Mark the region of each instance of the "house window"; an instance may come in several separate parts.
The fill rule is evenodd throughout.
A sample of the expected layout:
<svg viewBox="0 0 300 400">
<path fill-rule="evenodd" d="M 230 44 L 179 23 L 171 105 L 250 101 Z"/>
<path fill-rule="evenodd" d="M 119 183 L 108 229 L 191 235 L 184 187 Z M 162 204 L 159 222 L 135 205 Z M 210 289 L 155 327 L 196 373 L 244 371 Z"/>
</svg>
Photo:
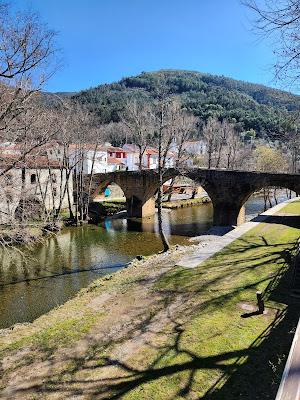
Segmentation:
<svg viewBox="0 0 300 400">
<path fill-rule="evenodd" d="M 57 189 L 55 186 L 53 189 L 53 196 L 56 197 L 57 195 Z"/>
<path fill-rule="evenodd" d="M 52 173 L 51 178 L 52 176 L 52 182 L 55 183 L 56 183 L 57 179 L 57 177 L 55 173 Z"/>
<path fill-rule="evenodd" d="M 37 183 L 36 182 L 36 174 L 31 174 L 30 178 L 31 184 Z"/>
</svg>

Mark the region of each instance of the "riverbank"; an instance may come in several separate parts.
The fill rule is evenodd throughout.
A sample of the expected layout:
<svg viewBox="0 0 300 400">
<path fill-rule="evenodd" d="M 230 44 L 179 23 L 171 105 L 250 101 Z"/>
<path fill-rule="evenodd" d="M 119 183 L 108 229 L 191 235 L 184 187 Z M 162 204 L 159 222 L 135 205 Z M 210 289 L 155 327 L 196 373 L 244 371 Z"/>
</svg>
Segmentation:
<svg viewBox="0 0 300 400">
<path fill-rule="evenodd" d="M 172 209 L 176 209 L 180 208 L 187 207 L 195 206 L 208 203 L 211 202 L 211 201 L 208 196 L 201 196 L 203 197 L 198 197 L 191 199 L 186 199 L 169 201 L 165 201 L 161 204 L 163 208 Z"/>
<path fill-rule="evenodd" d="M 64 226 L 64 221 L 56 221 L 58 222 L 46 224 L 42 223 L 36 223 L 28 224 L 23 226 L 19 225 L 12 226 L 8 225 L 4 225 L 0 226 L 0 236 L 1 244 L 8 247 L 19 246 L 27 246 L 37 242 L 41 242 L 43 239 L 51 234 L 59 232 Z M 23 251 L 20 247 L 18 251 Z"/>
<path fill-rule="evenodd" d="M 65 399 L 69 398 L 90 399 L 122 398 L 127 399 L 197 399 L 205 394 L 207 399 L 237 399 L 274 398 L 292 339 L 294 326 L 298 316 L 298 306 L 294 306 L 288 295 L 289 275 L 288 269 L 289 255 L 300 234 L 300 201 L 287 205 L 277 214 L 243 235 L 214 256 L 193 269 L 176 266 L 178 259 L 195 252 L 199 245 L 185 247 L 179 246 L 166 254 L 152 256 L 145 260 L 132 263 L 128 268 L 96 281 L 68 302 L 26 326 L 17 326 L 12 330 L 3 330 L 0 338 L 2 399 Z M 256 290 L 263 291 L 266 304 L 266 315 L 254 315 Z"/>
<path fill-rule="evenodd" d="M 109 200 L 93 203 L 91 210 L 91 216 L 94 213 L 103 216 L 112 216 L 116 214 L 126 210 L 126 203 L 125 199 L 115 199 Z M 208 196 L 203 196 L 190 199 L 178 199 L 170 201 L 163 201 L 162 207 L 166 209 L 177 209 L 187 207 L 195 206 L 209 203 L 211 201 Z"/>
</svg>

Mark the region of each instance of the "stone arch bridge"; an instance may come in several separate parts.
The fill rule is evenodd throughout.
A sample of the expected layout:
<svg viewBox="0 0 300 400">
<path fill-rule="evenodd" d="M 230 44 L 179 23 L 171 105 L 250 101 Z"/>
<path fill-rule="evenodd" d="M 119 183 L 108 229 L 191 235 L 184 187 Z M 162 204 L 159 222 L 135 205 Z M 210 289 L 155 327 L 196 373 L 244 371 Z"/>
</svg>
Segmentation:
<svg viewBox="0 0 300 400">
<path fill-rule="evenodd" d="M 194 168 L 183 171 L 178 171 L 174 169 L 169 169 L 164 172 L 164 182 L 176 176 L 185 176 L 191 179 L 203 187 L 209 196 L 212 202 L 214 211 L 213 221 L 214 225 L 237 225 L 238 216 L 241 208 L 250 196 L 256 191 L 270 186 L 282 188 L 286 188 L 300 194 L 300 174 L 268 173 L 241 171 L 222 170 L 212 169 Z M 144 170 L 140 171 L 121 171 L 109 173 L 104 173 L 94 174 L 92 182 L 91 193 L 92 198 L 101 192 L 108 184 L 113 182 L 120 186 L 124 193 L 126 200 L 127 213 L 129 217 L 147 217 L 155 214 L 155 195 L 159 186 L 158 173 L 154 170 Z"/>
</svg>

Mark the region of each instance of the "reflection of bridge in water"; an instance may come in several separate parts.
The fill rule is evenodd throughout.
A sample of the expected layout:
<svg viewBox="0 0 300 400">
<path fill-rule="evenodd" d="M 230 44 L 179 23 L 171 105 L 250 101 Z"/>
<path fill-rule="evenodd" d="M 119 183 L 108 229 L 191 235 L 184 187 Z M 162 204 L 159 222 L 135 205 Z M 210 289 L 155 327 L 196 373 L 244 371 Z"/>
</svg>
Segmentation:
<svg viewBox="0 0 300 400">
<path fill-rule="evenodd" d="M 196 183 L 203 187 L 211 199 L 214 211 L 214 215 L 213 219 L 214 225 L 237 225 L 238 217 L 241 207 L 253 193 L 263 188 L 270 187 L 286 188 L 300 194 L 300 174 L 268 173 L 241 171 L 220 170 L 210 169 L 194 168 L 181 171 L 173 169 L 169 169 L 164 172 L 164 182 L 176 176 L 184 176 L 190 178 Z M 92 185 L 92 195 L 96 195 L 105 188 L 108 184 L 113 182 L 120 186 L 124 193 L 126 200 L 127 215 L 130 217 L 146 217 L 155 214 L 155 195 L 159 186 L 158 173 L 154 170 L 143 170 L 141 171 L 122 171 L 107 173 L 94 174 Z"/>
</svg>

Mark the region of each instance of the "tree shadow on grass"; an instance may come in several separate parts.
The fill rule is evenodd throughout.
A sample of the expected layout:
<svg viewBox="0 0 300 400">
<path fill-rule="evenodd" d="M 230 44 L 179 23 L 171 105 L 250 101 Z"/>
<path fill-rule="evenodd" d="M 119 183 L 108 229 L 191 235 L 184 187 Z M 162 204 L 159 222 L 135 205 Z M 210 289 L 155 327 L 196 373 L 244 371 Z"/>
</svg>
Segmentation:
<svg viewBox="0 0 300 400">
<path fill-rule="evenodd" d="M 143 385 L 163 378 L 174 379 L 179 373 L 182 378 L 182 384 L 174 384 L 175 393 L 173 398 L 200 398 L 197 392 L 196 375 L 198 371 L 213 371 L 221 373 L 222 377 L 209 389 L 203 398 L 211 400 L 232 400 L 238 398 L 245 400 L 274 398 L 293 336 L 293 331 L 299 316 L 298 307 L 287 300 L 286 291 L 289 280 L 288 264 L 291 256 L 279 244 L 275 247 L 265 241 L 261 244 L 247 242 L 249 247 L 259 245 L 266 249 L 270 248 L 271 252 L 267 257 L 272 256 L 276 263 L 280 260 L 281 268 L 270 281 L 270 277 L 261 278 L 243 285 L 234 287 L 224 291 L 215 292 L 211 298 L 204 299 L 190 308 L 189 297 L 194 294 L 212 290 L 216 284 L 232 278 L 236 270 L 230 269 L 204 282 L 201 281 L 201 270 L 192 271 L 195 280 L 194 293 L 186 294 L 185 316 L 186 320 L 202 313 L 219 309 L 235 296 L 249 289 L 255 289 L 258 284 L 269 281 L 264 293 L 264 298 L 273 301 L 279 301 L 288 305 L 284 310 L 278 311 L 273 321 L 267 328 L 250 346 L 240 350 L 223 352 L 204 357 L 192 352 L 182 339 L 185 332 L 185 325 L 177 317 L 169 314 L 167 324 L 169 332 L 164 331 L 160 333 L 171 337 L 167 344 L 159 346 L 151 341 L 144 343 L 158 354 L 148 366 L 140 369 L 133 364 L 109 353 L 103 357 L 102 343 L 90 341 L 88 350 L 84 356 L 71 359 L 73 368 L 65 372 L 65 376 L 49 375 L 40 383 L 18 388 L 18 395 L 36 394 L 42 398 L 55 392 L 63 399 L 82 394 L 88 399 L 118 399 L 134 390 L 140 390 Z M 161 307 L 167 307 L 174 301 L 174 297 L 184 295 L 185 288 L 180 280 L 171 289 L 167 287 L 160 290 L 164 303 Z M 151 316 L 139 326 L 134 320 L 131 328 L 121 342 L 133 339 L 135 330 L 148 331 L 155 316 Z M 109 376 L 100 372 L 114 367 L 115 373 Z M 255 265 L 250 265 L 243 270 L 259 268 Z M 147 399 L 141 390 L 139 395 L 141 399 Z M 209 345 L 209 337 L 203 345 Z M 116 343 L 112 338 L 111 344 L 115 347 Z M 95 370 L 97 376 L 93 376 L 91 370 Z M 221 262 L 216 268 L 223 267 Z M 52 362 L 50 353 L 48 362 Z M 240 260 L 232 262 L 233 266 Z M 159 392 L 155 398 L 159 399 Z M 182 271 L 188 274 L 192 272 Z"/>
<path fill-rule="evenodd" d="M 253 342 L 249 348 L 245 358 L 238 358 L 230 373 L 226 371 L 223 375 L 206 393 L 203 398 L 209 400 L 233 400 L 239 398 L 246 400 L 274 399 L 276 395 L 293 338 L 296 326 L 299 319 L 299 305 L 289 307 L 285 310 L 278 313 L 274 322 Z"/>
<path fill-rule="evenodd" d="M 294 228 L 299 228 L 300 226 L 300 216 L 294 215 L 278 215 L 273 215 L 267 216 L 261 215 L 260 215 L 251 220 L 253 222 L 263 222 L 269 224 L 278 224 L 283 225 Z"/>
<path fill-rule="evenodd" d="M 77 369 L 85 372 L 89 370 L 103 368 L 117 368 L 120 373 L 112 377 L 97 379 L 78 379 L 74 378 L 66 382 L 50 379 L 42 386 L 37 386 L 35 392 L 42 396 L 55 392 L 64 393 L 63 399 L 78 394 L 88 394 L 87 399 L 119 399 L 146 384 L 162 378 L 173 379 L 176 374 L 185 374 L 183 385 L 177 386 L 172 398 L 223 400 L 233 400 L 240 398 L 247 400 L 274 398 L 279 384 L 284 365 L 292 340 L 297 317 L 296 310 L 287 309 L 283 311 L 278 311 L 274 320 L 256 340 L 247 348 L 236 351 L 230 351 L 206 357 L 201 357 L 185 348 L 181 343 L 183 335 L 185 331 L 181 324 L 175 321 L 173 329 L 174 342 L 170 345 L 155 348 L 160 351 L 160 355 L 145 369 L 138 369 L 127 363 L 111 357 L 98 357 L 96 366 L 89 366 L 85 365 L 86 360 L 77 364 Z M 199 370 L 221 371 L 222 377 L 201 398 L 198 394 L 195 385 L 195 376 Z M 165 366 L 161 366 L 161 360 L 170 355 L 174 355 L 174 361 Z M 185 361 L 177 362 L 176 357 L 184 356 Z M 147 399 L 140 391 L 139 399 Z M 154 399 L 160 399 L 158 391 Z M 228 363 L 233 359 L 237 360 L 233 363 Z"/>
</svg>

